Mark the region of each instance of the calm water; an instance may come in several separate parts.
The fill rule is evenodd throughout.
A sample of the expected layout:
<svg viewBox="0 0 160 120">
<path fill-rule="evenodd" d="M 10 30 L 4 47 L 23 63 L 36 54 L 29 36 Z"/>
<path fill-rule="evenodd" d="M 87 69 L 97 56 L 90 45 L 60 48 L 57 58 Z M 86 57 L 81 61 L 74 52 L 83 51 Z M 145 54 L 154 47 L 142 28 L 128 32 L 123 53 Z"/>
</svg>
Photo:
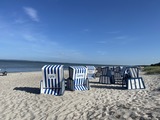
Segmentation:
<svg viewBox="0 0 160 120">
<path fill-rule="evenodd" d="M 86 65 L 88 64 L 83 64 L 67 63 L 63 63 L 47 62 L 43 62 L 29 61 L 25 61 L 9 60 L 0 60 L 0 69 L 6 70 L 8 72 L 22 72 L 37 71 L 41 71 L 41 69 L 44 65 L 48 65 L 52 64 L 53 65 L 57 64 L 61 64 L 65 65 L 65 68 L 63 69 L 67 69 L 69 67 L 67 66 L 76 65 Z M 95 66 L 99 66 L 101 65 L 92 64 Z"/>
</svg>

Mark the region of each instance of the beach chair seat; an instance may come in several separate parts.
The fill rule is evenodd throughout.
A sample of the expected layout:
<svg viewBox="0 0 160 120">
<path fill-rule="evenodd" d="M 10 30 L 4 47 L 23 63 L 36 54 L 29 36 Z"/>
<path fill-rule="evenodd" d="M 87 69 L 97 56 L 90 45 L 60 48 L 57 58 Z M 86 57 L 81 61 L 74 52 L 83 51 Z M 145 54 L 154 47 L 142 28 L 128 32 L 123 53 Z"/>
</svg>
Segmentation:
<svg viewBox="0 0 160 120">
<path fill-rule="evenodd" d="M 111 78 L 107 76 L 101 75 L 99 78 L 99 83 L 106 84 L 112 84 Z"/>
<path fill-rule="evenodd" d="M 131 78 L 127 79 L 125 87 L 128 89 L 145 89 L 145 85 L 142 77 L 138 77 L 140 78 Z"/>
<path fill-rule="evenodd" d="M 59 95 L 63 95 L 65 90 L 65 81 L 63 75 L 64 77 L 63 65 L 46 65 L 42 68 L 42 72 L 43 80 L 41 80 L 40 85 L 40 93 L 45 94 L 49 94 L 58 96 Z"/>
<path fill-rule="evenodd" d="M 90 88 L 89 83 L 89 79 L 87 77 L 87 68 L 83 66 L 70 66 L 69 69 L 69 79 L 67 79 L 67 88 L 74 91 L 75 90 L 81 90 L 79 91 L 85 90 L 89 90 Z"/>
<path fill-rule="evenodd" d="M 67 85 L 69 89 L 73 91 L 77 90 L 81 91 L 85 90 L 89 90 L 90 88 L 89 84 L 89 80 L 87 79 L 75 79 L 77 80 L 68 79 L 68 85 Z"/>
<path fill-rule="evenodd" d="M 112 78 L 113 78 L 114 82 L 114 84 L 122 84 L 123 76 L 122 76 L 120 71 L 118 72 L 114 72 L 114 74 Z"/>
</svg>

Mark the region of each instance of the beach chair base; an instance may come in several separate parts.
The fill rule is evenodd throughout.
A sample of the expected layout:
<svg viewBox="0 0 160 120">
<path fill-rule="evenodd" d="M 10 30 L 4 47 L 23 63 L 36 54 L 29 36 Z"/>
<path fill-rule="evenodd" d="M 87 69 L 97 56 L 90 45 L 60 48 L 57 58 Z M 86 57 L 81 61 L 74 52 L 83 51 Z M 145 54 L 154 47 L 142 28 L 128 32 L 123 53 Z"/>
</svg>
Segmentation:
<svg viewBox="0 0 160 120">
<path fill-rule="evenodd" d="M 87 79 L 81 80 L 77 80 L 67 79 L 67 88 L 73 91 L 77 90 L 81 91 L 85 90 L 89 90 L 90 89 L 89 80 Z"/>
<path fill-rule="evenodd" d="M 95 77 L 88 77 L 89 80 L 95 79 Z"/>
<path fill-rule="evenodd" d="M 110 78 L 111 77 L 105 76 L 100 76 L 99 81 L 99 83 L 106 84 L 112 84 L 112 82 Z"/>
<path fill-rule="evenodd" d="M 126 84 L 121 86 L 125 87 L 127 89 L 145 89 L 145 85 L 142 77 L 138 77 L 140 78 L 130 78 L 126 80 Z"/>
<path fill-rule="evenodd" d="M 63 95 L 65 90 L 65 83 L 66 82 L 62 81 L 62 86 L 64 87 L 60 88 L 44 88 L 43 81 L 44 80 L 41 80 L 40 85 L 40 93 L 43 94 L 48 94 L 58 96 Z"/>
</svg>

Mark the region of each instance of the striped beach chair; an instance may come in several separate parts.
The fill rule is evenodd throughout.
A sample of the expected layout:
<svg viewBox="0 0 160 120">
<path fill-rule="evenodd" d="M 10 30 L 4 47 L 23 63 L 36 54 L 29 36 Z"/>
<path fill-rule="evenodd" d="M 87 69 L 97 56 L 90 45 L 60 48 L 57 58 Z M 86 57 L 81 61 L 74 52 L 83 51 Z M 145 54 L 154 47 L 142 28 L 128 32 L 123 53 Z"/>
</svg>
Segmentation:
<svg viewBox="0 0 160 120">
<path fill-rule="evenodd" d="M 69 79 L 67 81 L 67 87 L 71 90 L 75 91 L 76 90 L 80 90 L 80 91 L 84 90 L 88 90 L 90 89 L 88 77 L 87 79 L 87 68 L 83 66 L 70 66 L 69 69 Z"/>
<path fill-rule="evenodd" d="M 88 73 L 87 74 L 87 78 L 90 79 L 94 79 L 95 78 L 96 68 L 93 66 L 86 66 L 87 68 Z"/>
<path fill-rule="evenodd" d="M 124 87 L 128 89 L 145 89 L 145 86 L 144 81 L 142 77 L 139 77 L 139 71 L 138 67 L 127 67 L 125 73 L 126 74 L 124 78 L 126 84 L 122 85 Z"/>
<path fill-rule="evenodd" d="M 63 65 L 44 65 L 46 66 L 42 67 L 42 72 L 43 80 L 41 80 L 40 85 L 40 93 L 45 94 L 49 94 L 59 96 L 59 95 L 63 95 L 65 90 L 65 83 L 64 76 Z"/>
<path fill-rule="evenodd" d="M 110 67 L 103 67 L 102 69 L 101 67 L 102 74 L 99 78 L 99 83 L 106 84 L 112 84 L 112 73 L 110 69 L 108 68 Z"/>
</svg>

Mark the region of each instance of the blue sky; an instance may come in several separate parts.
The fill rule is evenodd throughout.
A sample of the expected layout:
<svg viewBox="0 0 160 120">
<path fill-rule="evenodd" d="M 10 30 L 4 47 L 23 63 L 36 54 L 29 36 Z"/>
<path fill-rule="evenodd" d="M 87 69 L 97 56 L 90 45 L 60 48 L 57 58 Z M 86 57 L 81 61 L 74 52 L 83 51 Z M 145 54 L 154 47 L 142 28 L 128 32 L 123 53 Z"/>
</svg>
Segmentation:
<svg viewBox="0 0 160 120">
<path fill-rule="evenodd" d="M 150 64 L 160 62 L 160 1 L 158 0 L 37 0 L 1 0 L 0 3 L 0 59 L 35 60 L 42 61 L 65 62 L 106 64 Z"/>
</svg>

